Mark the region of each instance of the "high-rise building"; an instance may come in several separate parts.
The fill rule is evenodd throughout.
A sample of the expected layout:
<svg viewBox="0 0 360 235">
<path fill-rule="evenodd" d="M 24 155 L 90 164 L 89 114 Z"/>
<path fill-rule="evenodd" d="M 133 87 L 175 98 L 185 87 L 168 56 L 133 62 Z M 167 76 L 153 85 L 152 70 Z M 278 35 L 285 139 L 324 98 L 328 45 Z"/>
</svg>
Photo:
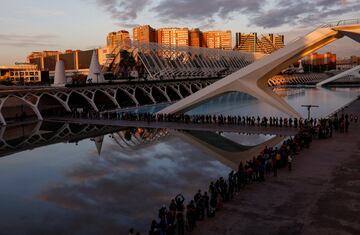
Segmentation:
<svg viewBox="0 0 360 235">
<path fill-rule="evenodd" d="M 232 36 L 231 31 L 207 31 L 209 32 L 204 32 L 203 35 L 204 43 L 205 43 L 204 47 L 212 48 L 219 49 L 224 49 L 231 50 L 232 48 Z"/>
<path fill-rule="evenodd" d="M 146 43 L 157 42 L 156 31 L 155 29 L 148 25 L 142 25 L 144 26 L 140 26 L 133 28 L 133 41 L 136 43 Z"/>
<path fill-rule="evenodd" d="M 197 28 L 193 29 L 192 29 L 189 31 L 190 35 L 190 41 L 189 45 L 193 47 L 202 47 L 203 35 L 203 33 Z"/>
<path fill-rule="evenodd" d="M 305 57 L 302 61 L 303 66 L 305 71 L 317 72 L 321 72 L 329 70 L 336 69 L 336 54 L 330 53 L 332 52 L 328 52 L 324 54 L 313 53 Z"/>
<path fill-rule="evenodd" d="M 162 28 L 157 30 L 158 42 L 160 44 L 172 46 L 189 46 L 189 40 L 190 36 L 188 28 Z"/>
<path fill-rule="evenodd" d="M 254 33 L 243 33 L 237 32 L 236 35 L 236 48 L 241 51 L 250 52 L 260 52 L 260 50 L 257 45 L 258 44 L 258 40 L 257 33 L 253 32 Z"/>
<path fill-rule="evenodd" d="M 256 32 L 250 33 L 243 33 L 237 32 L 236 35 L 236 43 L 235 48 L 238 50 L 248 52 L 258 52 L 262 53 L 269 54 L 279 49 L 284 47 L 284 36 L 282 35 L 277 35 L 271 34 L 263 35 L 259 38 L 257 33 Z"/>
<path fill-rule="evenodd" d="M 112 32 L 107 35 L 107 47 L 112 51 L 116 48 L 120 47 L 124 49 L 127 49 L 131 47 L 131 41 L 130 36 L 128 31 L 122 30 L 117 32 Z"/>
<path fill-rule="evenodd" d="M 278 34 L 274 36 L 273 39 L 273 43 L 275 46 L 275 47 L 279 49 L 284 47 L 285 45 L 285 39 L 284 35 L 283 35 Z"/>
</svg>

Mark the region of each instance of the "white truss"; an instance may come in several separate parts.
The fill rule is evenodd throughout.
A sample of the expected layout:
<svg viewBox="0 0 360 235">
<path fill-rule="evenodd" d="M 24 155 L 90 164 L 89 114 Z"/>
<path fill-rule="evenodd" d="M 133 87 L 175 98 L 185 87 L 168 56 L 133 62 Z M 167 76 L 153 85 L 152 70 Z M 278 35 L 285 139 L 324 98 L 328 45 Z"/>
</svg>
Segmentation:
<svg viewBox="0 0 360 235">
<path fill-rule="evenodd" d="M 145 69 L 145 75 L 148 80 L 190 79 L 209 78 L 220 78 L 230 74 L 252 63 L 255 59 L 253 54 L 249 53 L 236 51 L 204 48 L 171 46 L 154 43 L 133 43 L 132 47 L 129 51 L 138 63 L 142 65 Z M 116 49 L 114 51 L 114 58 L 110 58 L 103 67 L 103 71 L 107 72 L 111 71 L 116 77 L 121 70 L 120 57 L 122 47 L 121 45 Z"/>
<path fill-rule="evenodd" d="M 193 90 L 199 90 L 211 84 L 214 80 L 190 80 L 188 81 L 159 82 L 151 84 L 120 84 L 96 86 L 92 86 L 73 88 L 55 88 L 39 90 L 41 89 L 31 89 L 0 92 L 0 122 L 3 126 L 7 124 L 2 112 L 6 108 L 4 105 L 8 99 L 12 97 L 18 99 L 25 105 L 31 108 L 38 120 L 43 120 L 43 117 L 39 108 L 40 100 L 48 98 L 46 96 L 54 98 L 67 112 L 71 112 L 70 102 L 70 98 L 73 94 L 77 94 L 84 98 L 84 99 L 94 111 L 99 112 L 101 108 L 99 107 L 105 103 L 96 104 L 95 100 L 96 94 L 101 93 L 105 95 L 109 99 L 108 103 L 112 103 L 115 108 L 122 108 L 120 105 L 121 101 L 117 97 L 119 91 L 121 91 L 128 96 L 127 99 L 132 100 L 136 106 L 143 105 L 136 96 L 136 92 L 139 91 L 151 100 L 153 104 L 158 103 L 154 94 L 155 90 L 163 96 L 164 101 L 168 102 L 172 102 L 178 99 L 171 99 L 169 94 L 172 90 L 181 99 L 194 93 Z"/>
<path fill-rule="evenodd" d="M 338 39 L 347 36 L 359 42 L 360 42 L 360 20 L 351 20 L 349 21 L 340 21 L 335 24 L 328 24 L 317 28 L 312 32 L 288 44 L 283 48 L 235 72 L 192 95 L 185 98 L 176 103 L 161 110 L 160 113 L 166 114 L 183 112 L 192 108 L 197 105 L 214 97 L 228 92 L 235 91 L 247 93 L 289 115 L 293 117 L 302 117 L 299 113 L 280 97 L 273 92 L 268 86 L 268 80 L 273 76 L 277 74 L 287 67 L 305 56 Z"/>
<path fill-rule="evenodd" d="M 144 129 L 144 133 L 140 135 L 137 133 L 133 134 L 131 140 L 127 140 L 124 133 L 128 130 L 121 130 L 117 127 L 92 125 L 78 125 L 82 128 L 74 132 L 68 123 L 62 123 L 59 129 L 53 131 L 43 130 L 41 129 L 43 121 L 35 123 L 27 124 L 28 127 L 33 126 L 32 130 L 25 136 L 20 137 L 23 139 L 19 142 L 13 140 L 6 139 L 7 126 L 0 127 L 0 157 L 17 152 L 38 147 L 59 143 L 80 140 L 90 138 L 96 136 L 103 136 L 109 134 L 115 143 L 124 150 L 137 149 L 141 146 L 145 146 L 148 144 L 152 143 L 169 134 L 166 129 Z M 14 132 L 16 129 L 13 125 L 10 132 Z M 20 125 L 19 130 L 23 128 Z M 16 142 L 16 144 L 12 143 Z"/>
</svg>

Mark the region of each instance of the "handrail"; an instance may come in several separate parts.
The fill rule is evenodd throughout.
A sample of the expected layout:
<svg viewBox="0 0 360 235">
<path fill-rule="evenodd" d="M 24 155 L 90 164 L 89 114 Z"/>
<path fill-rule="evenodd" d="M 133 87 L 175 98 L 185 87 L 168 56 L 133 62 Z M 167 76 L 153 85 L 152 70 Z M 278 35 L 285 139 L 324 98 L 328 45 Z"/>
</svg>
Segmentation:
<svg viewBox="0 0 360 235">
<path fill-rule="evenodd" d="M 356 24 L 360 24 L 360 19 L 350 19 L 346 20 L 343 20 L 330 22 L 323 24 L 320 26 L 318 27 L 321 28 L 330 28 L 340 26 Z"/>
<path fill-rule="evenodd" d="M 344 20 L 334 21 L 322 24 L 317 27 L 313 30 L 306 34 L 306 35 L 311 33 L 315 31 L 320 28 L 332 28 L 334 27 L 347 25 L 360 24 L 360 18 L 358 19 L 352 19 Z M 299 36 L 286 43 L 286 45 L 292 44 L 293 43 L 297 41 L 302 38 L 304 38 L 304 36 Z"/>
</svg>

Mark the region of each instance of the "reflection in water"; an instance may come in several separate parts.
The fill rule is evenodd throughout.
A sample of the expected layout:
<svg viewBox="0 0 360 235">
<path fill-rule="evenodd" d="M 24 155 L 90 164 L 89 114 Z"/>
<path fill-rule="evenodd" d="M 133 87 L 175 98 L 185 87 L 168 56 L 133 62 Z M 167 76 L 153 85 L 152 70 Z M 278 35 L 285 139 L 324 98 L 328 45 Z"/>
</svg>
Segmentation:
<svg viewBox="0 0 360 235">
<path fill-rule="evenodd" d="M 110 143 L 104 149 L 101 158 L 90 158 L 85 162 L 74 167 L 66 172 L 66 176 L 70 183 L 52 186 L 43 191 L 40 197 L 43 200 L 55 203 L 65 208 L 80 210 L 88 215 L 92 215 L 101 220 L 108 217 L 117 222 L 112 225 L 120 231 L 126 231 L 131 225 L 138 228 L 147 229 L 151 220 L 156 214 L 158 206 L 168 202 L 170 198 L 181 191 L 189 198 L 197 187 L 203 188 L 211 178 L 227 171 L 227 168 L 207 157 L 203 154 L 177 138 L 169 137 L 166 141 L 132 152 L 132 154 L 112 151 L 118 147 Z M 192 180 L 193 184 L 189 184 Z"/>
<path fill-rule="evenodd" d="M 231 167 L 235 167 L 240 160 L 253 157 L 262 144 L 275 144 L 283 137 L 256 135 L 247 136 L 235 133 L 203 133 L 162 129 L 124 128 L 44 122 L 1 128 L 0 135 L 0 197 L 0 231 L 9 234 L 91 234 L 122 234 L 131 227 L 139 229 L 145 234 L 160 205 L 169 203 L 170 198 L 181 192 L 189 199 L 198 188 L 205 190 L 210 181 L 228 173 Z M 298 108 L 303 104 L 315 104 L 320 105 L 319 109 L 314 110 L 314 115 L 318 116 L 332 112 L 356 97 L 358 90 L 345 91 L 341 89 L 333 90 L 305 89 L 297 92 L 280 91 L 287 101 L 304 114 L 305 110 Z M 192 113 L 219 113 L 227 115 L 280 115 L 277 111 L 249 96 L 238 93 L 232 93 L 216 99 L 193 110 Z"/>
<path fill-rule="evenodd" d="M 10 234 L 23 234 L 25 230 L 30 234 L 122 234 L 131 227 L 136 227 L 144 232 L 148 229 L 150 221 L 156 216 L 158 207 L 163 204 L 168 204 L 171 197 L 181 192 L 189 199 L 197 189 L 206 190 L 209 182 L 228 173 L 230 169 L 222 159 L 214 158 L 213 152 L 205 150 L 208 146 L 195 145 L 183 136 L 189 136 L 189 132 L 160 129 L 131 128 L 103 129 L 99 126 L 95 127 L 57 123 L 52 126 L 47 122 L 40 124 L 29 124 L 17 127 L 8 127 L 3 132 L 2 157 L 11 152 L 12 156 L 0 158 L 0 187 L 8 189 L 0 193 L 0 228 Z M 226 141 L 222 135 L 214 135 L 211 137 L 228 143 L 237 134 L 233 133 Z M 30 142 L 45 146 L 28 151 L 17 153 L 17 151 L 30 149 Z M 226 151 L 219 146 L 215 146 L 218 151 Z M 64 144 L 69 141 L 76 144 Z M 232 142 L 235 146 L 240 143 Z M 16 136 L 22 136 L 19 140 Z"/>
<path fill-rule="evenodd" d="M 287 89 L 277 90 L 277 93 L 283 97 L 294 109 L 304 117 L 307 117 L 307 110 L 301 107 L 301 105 L 311 104 L 321 106 L 313 110 L 312 111 L 312 116 L 317 118 L 327 116 L 355 99 L 360 95 L 360 88 L 338 88 L 329 90 L 324 88 L 310 88 L 302 89 Z M 283 113 L 263 102 L 261 102 L 254 98 L 250 98 L 246 95 L 237 92 L 233 92 L 213 99 L 195 108 L 188 113 L 193 114 L 206 114 L 208 113 L 213 114 L 259 116 L 277 116 L 287 117 L 287 115 Z"/>
<path fill-rule="evenodd" d="M 275 92 L 285 99 L 293 108 L 305 118 L 307 117 L 307 110 L 300 105 L 318 105 L 321 107 L 312 110 L 312 117 L 317 118 L 327 116 L 355 99 L 360 95 L 360 88 L 333 88 L 329 89 L 325 88 L 292 88 L 294 89 L 284 88 L 280 89 L 276 88 Z M 287 117 L 287 115 L 263 102 L 259 101 L 255 98 L 249 95 L 239 92 L 231 92 L 220 96 L 216 97 L 202 104 L 188 112 L 190 114 L 213 114 L 251 116 L 278 116 Z M 170 104 L 161 104 L 129 109 L 129 111 L 136 112 L 149 112 L 154 113 L 168 106 Z"/>
</svg>

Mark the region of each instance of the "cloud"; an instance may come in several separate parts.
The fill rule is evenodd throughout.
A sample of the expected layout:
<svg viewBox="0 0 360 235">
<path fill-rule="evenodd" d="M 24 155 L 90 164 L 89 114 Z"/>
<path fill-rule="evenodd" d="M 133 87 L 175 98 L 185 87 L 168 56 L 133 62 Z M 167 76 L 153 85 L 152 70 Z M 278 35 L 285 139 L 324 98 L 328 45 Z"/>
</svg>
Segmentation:
<svg viewBox="0 0 360 235">
<path fill-rule="evenodd" d="M 318 24 L 322 21 L 327 21 L 333 17 L 337 18 L 350 13 L 356 14 L 360 9 L 360 2 L 357 0 L 300 0 L 296 1 L 280 0 L 214 0 L 210 1 L 206 0 L 162 0 L 158 1 L 152 0 L 135 0 L 131 1 L 121 0 L 96 0 L 97 4 L 103 8 L 106 12 L 110 13 L 112 18 L 118 21 L 117 25 L 126 28 L 131 28 L 137 26 L 135 22 L 139 17 L 139 13 L 144 11 L 147 7 L 148 12 L 165 24 L 178 24 L 180 19 L 182 24 L 190 24 L 207 28 L 212 28 L 220 24 L 223 24 L 230 20 L 234 20 L 236 16 L 241 15 L 248 18 L 248 25 L 269 28 L 279 27 L 285 25 L 295 25 L 300 27 L 311 24 L 311 25 Z"/>
<path fill-rule="evenodd" d="M 153 6 L 152 11 L 155 11 L 160 18 L 164 20 L 174 19 L 175 20 L 181 19 L 198 21 L 198 19 L 202 21 L 212 19 L 216 17 L 223 19 L 228 19 L 232 13 L 255 13 L 260 11 L 261 6 L 264 1 L 260 0 L 254 0 L 250 1 L 246 0 L 214 0 L 210 1 L 206 0 L 199 0 L 195 1 L 191 0 L 163 0 L 154 7 Z"/>
<path fill-rule="evenodd" d="M 148 228 L 150 221 L 155 218 L 158 207 L 165 203 L 167 205 L 172 197 L 182 191 L 187 199 L 191 198 L 198 188 L 206 190 L 209 182 L 220 175 L 229 172 L 228 168 L 215 161 L 204 153 L 184 142 L 179 137 L 169 136 L 159 142 L 148 145 L 142 145 L 132 151 L 119 151 L 119 146 L 113 142 L 105 142 L 101 158 L 89 155 L 88 160 L 68 170 L 65 176 L 69 181 L 50 185 L 37 197 L 41 200 L 52 203 L 67 210 L 69 214 L 91 215 L 102 220 L 115 217 L 118 223 L 111 225 L 119 231 L 124 231 L 133 226 L 144 231 Z M 86 226 L 86 220 L 81 217 L 79 219 L 85 222 L 78 224 L 80 228 Z M 63 227 L 68 228 L 67 224 L 62 223 Z M 74 233 L 79 234 L 78 228 Z M 99 225 L 94 225 L 95 230 Z"/>
<path fill-rule="evenodd" d="M 270 1 L 261 1 L 255 0 L 251 1 L 241 0 L 228 0 L 224 1 L 218 0 L 211 1 L 203 0 L 199 0 L 195 2 L 191 0 L 163 0 L 156 6 L 152 10 L 156 12 L 159 17 L 164 20 L 175 20 L 182 19 L 196 21 L 208 21 L 211 23 L 215 23 L 213 19 L 218 18 L 222 20 L 232 19 L 235 14 L 241 14 L 247 16 L 249 20 L 249 26 L 257 26 L 267 28 L 271 28 L 286 25 L 293 25 L 295 24 L 299 26 L 311 24 L 317 24 L 322 20 L 352 12 L 358 12 L 360 9 L 360 2 L 357 0 L 301 0 L 297 1 L 279 0 L 274 3 Z M 209 28 L 210 24 L 204 24 Z"/>
<path fill-rule="evenodd" d="M 315 25 L 332 17 L 337 17 L 348 13 L 360 11 L 360 2 L 357 0 L 340 1 L 342 0 L 305 0 L 293 1 L 279 0 L 274 6 L 269 9 L 263 10 L 253 16 L 250 16 L 249 25 L 254 25 L 266 28 L 271 28 L 286 25 L 295 25 L 299 26 L 306 25 Z"/>
<path fill-rule="evenodd" d="M 48 34 L 26 35 L 18 34 L 0 34 L 0 45 L 16 47 L 53 47 L 57 45 L 51 41 L 57 38 L 57 36 L 56 35 Z"/>
<path fill-rule="evenodd" d="M 139 12 L 143 11 L 145 7 L 149 5 L 152 1 L 153 0 L 133 0 L 129 1 L 125 0 L 96 0 L 97 4 L 110 14 L 113 19 L 121 22 L 120 25 L 124 27 L 130 26 L 134 25 L 132 21 L 136 19 L 137 19 Z"/>
</svg>

